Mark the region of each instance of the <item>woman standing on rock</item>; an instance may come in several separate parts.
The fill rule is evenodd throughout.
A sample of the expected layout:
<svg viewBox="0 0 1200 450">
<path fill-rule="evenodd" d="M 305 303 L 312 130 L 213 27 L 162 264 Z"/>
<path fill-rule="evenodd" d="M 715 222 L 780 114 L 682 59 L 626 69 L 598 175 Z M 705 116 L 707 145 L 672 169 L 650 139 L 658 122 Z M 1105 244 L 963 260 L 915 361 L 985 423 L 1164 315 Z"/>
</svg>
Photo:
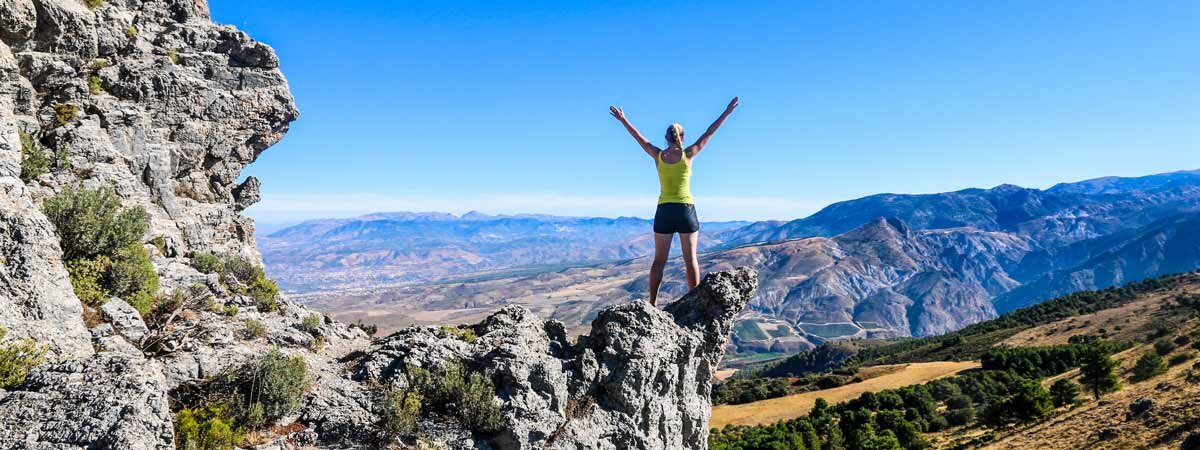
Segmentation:
<svg viewBox="0 0 1200 450">
<path fill-rule="evenodd" d="M 699 264 L 696 253 L 700 225 L 697 218 L 693 199 L 690 193 L 690 177 L 694 158 L 706 145 L 711 137 L 738 105 L 738 98 L 734 97 L 723 112 L 709 127 L 696 142 L 687 147 L 683 147 L 684 133 L 682 125 L 677 123 L 669 126 L 666 133 L 667 147 L 664 151 L 650 143 L 626 118 L 622 108 L 610 106 L 610 113 L 619 120 L 647 154 L 655 160 L 660 186 L 660 194 L 653 224 L 655 252 L 650 272 L 650 303 L 655 306 L 671 244 L 675 233 L 679 233 L 689 289 L 694 289 L 700 282 Z"/>
</svg>

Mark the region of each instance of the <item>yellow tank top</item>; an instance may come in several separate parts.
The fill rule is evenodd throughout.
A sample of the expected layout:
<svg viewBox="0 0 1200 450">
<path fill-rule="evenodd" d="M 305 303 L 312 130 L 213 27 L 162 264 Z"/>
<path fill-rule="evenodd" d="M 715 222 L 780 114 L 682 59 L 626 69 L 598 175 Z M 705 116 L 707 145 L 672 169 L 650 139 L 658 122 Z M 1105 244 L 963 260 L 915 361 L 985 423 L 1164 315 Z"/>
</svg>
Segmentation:
<svg viewBox="0 0 1200 450">
<path fill-rule="evenodd" d="M 660 186 L 660 195 L 657 204 L 670 203 L 678 203 L 693 204 L 693 199 L 690 192 L 690 184 L 691 168 L 684 153 L 678 162 L 672 164 L 662 160 L 663 151 L 659 153 L 656 163 Z"/>
</svg>

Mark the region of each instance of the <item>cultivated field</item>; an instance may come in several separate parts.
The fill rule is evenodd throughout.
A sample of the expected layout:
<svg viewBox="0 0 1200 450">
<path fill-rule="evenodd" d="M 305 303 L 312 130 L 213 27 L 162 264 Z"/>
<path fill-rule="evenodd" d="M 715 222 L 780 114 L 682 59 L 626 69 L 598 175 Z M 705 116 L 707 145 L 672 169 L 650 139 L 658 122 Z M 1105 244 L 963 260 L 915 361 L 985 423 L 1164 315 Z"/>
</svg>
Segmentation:
<svg viewBox="0 0 1200 450">
<path fill-rule="evenodd" d="M 803 393 L 738 405 L 718 405 L 713 408 L 711 427 L 720 428 L 728 424 L 743 425 L 763 425 L 796 418 L 806 415 L 813 406 L 817 398 L 823 398 L 832 404 L 856 398 L 865 392 L 876 392 L 887 389 L 922 383 L 936 379 L 956 374 L 962 371 L 979 367 L 979 362 L 930 362 L 906 364 L 888 367 L 864 368 L 864 370 L 879 370 L 889 372 L 863 381 L 830 389 Z"/>
</svg>

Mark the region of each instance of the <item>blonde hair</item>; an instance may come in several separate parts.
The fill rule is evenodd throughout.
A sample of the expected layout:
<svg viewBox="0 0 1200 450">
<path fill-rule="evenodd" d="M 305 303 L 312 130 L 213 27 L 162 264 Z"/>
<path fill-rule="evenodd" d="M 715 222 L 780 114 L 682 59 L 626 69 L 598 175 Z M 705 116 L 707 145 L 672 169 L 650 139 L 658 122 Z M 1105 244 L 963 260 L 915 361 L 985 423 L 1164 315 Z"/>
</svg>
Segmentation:
<svg viewBox="0 0 1200 450">
<path fill-rule="evenodd" d="M 675 144 L 682 146 L 683 142 L 684 130 L 682 125 L 678 123 L 673 123 L 667 128 L 666 137 L 668 144 Z"/>
</svg>

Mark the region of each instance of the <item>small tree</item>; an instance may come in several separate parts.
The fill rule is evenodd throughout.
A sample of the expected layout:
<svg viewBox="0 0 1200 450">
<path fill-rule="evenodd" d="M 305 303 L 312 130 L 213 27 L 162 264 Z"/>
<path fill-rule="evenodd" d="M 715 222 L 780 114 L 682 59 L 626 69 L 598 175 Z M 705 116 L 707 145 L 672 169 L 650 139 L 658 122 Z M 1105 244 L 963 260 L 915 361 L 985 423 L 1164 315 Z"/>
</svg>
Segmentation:
<svg viewBox="0 0 1200 450">
<path fill-rule="evenodd" d="M 1079 387 L 1077 383 L 1067 379 L 1060 379 L 1053 384 L 1049 390 L 1054 406 L 1059 407 L 1075 404 L 1079 401 Z"/>
<path fill-rule="evenodd" d="M 1116 364 L 1109 355 L 1107 345 L 1097 343 L 1091 345 L 1083 352 L 1080 369 L 1080 383 L 1091 391 L 1097 400 L 1104 393 L 1111 392 L 1120 388 L 1120 383 L 1114 371 Z"/>
<path fill-rule="evenodd" d="M 1133 381 L 1140 381 L 1147 380 L 1167 372 L 1167 365 L 1161 356 L 1154 352 L 1147 352 L 1140 357 L 1133 368 Z"/>
</svg>

